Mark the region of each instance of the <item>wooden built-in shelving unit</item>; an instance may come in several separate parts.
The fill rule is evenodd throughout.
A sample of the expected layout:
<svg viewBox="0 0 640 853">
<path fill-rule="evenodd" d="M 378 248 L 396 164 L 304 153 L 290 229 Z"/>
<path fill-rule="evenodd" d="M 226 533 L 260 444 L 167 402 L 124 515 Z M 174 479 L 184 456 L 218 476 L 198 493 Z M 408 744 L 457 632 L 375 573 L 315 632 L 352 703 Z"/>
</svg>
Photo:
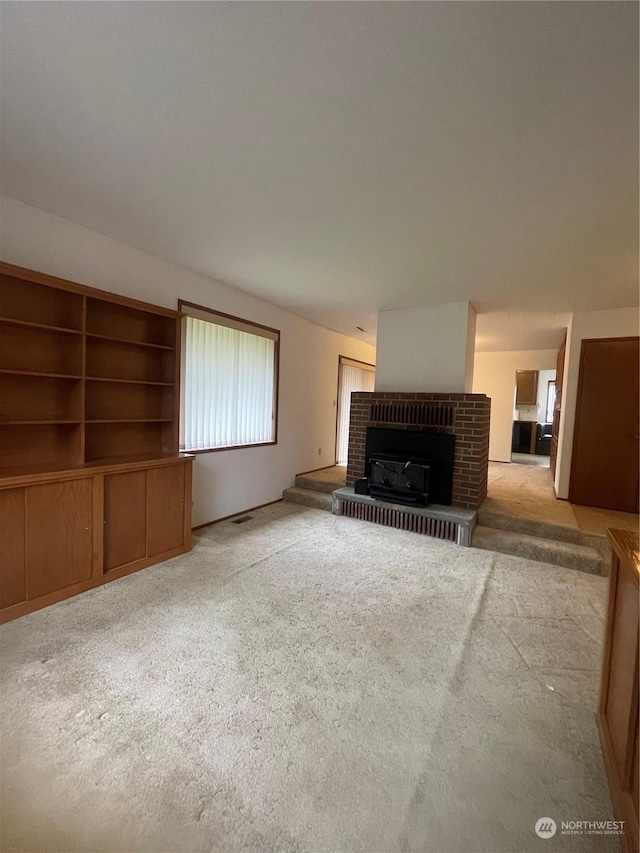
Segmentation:
<svg viewBox="0 0 640 853">
<path fill-rule="evenodd" d="M 14 270 L 12 275 L 3 271 L 0 286 L 0 422 L 4 434 L 0 446 L 0 469 L 20 463 L 75 466 L 122 456 L 177 453 L 178 388 L 177 355 L 180 328 L 176 311 L 112 303 L 107 293 L 98 297 L 19 277 L 24 274 Z M 17 445 L 26 445 L 18 452 Z"/>
<path fill-rule="evenodd" d="M 39 475 L 49 477 L 54 472 L 67 472 L 69 476 L 96 476 L 95 470 L 117 465 L 119 476 L 123 475 L 122 466 L 158 463 L 165 467 L 173 461 L 184 469 L 189 461 L 178 453 L 179 400 L 180 313 L 13 266 L 0 263 L 0 489 L 37 484 Z M 149 547 L 136 557 L 149 565 Z M 187 550 L 189 538 L 186 534 L 178 547 Z M 115 553 L 126 553 L 126 547 L 117 546 Z M 25 587 L 24 601 L 33 600 Z M 183 490 L 191 479 L 183 477 Z M 31 586 L 41 591 L 42 582 Z"/>
</svg>

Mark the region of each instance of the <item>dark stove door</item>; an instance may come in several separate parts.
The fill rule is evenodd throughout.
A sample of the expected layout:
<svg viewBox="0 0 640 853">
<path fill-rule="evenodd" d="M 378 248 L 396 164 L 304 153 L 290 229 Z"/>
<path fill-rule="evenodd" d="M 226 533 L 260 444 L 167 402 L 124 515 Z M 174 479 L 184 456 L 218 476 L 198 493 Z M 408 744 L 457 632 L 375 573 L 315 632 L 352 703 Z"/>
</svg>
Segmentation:
<svg viewBox="0 0 640 853">
<path fill-rule="evenodd" d="M 370 459 L 370 494 L 374 497 L 395 502 L 410 504 L 424 505 L 428 502 L 429 480 L 429 465 L 425 463 L 414 463 L 407 459 L 374 458 Z"/>
</svg>

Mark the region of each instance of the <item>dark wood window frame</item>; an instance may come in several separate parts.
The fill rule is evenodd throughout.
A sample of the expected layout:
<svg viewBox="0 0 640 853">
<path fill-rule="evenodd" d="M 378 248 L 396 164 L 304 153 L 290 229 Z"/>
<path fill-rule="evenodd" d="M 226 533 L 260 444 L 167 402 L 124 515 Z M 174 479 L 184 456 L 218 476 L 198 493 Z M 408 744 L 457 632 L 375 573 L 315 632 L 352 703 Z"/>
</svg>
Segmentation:
<svg viewBox="0 0 640 853">
<path fill-rule="evenodd" d="M 238 325 L 262 330 L 270 333 L 269 338 L 274 340 L 274 414 L 273 421 L 274 425 L 273 440 L 266 442 L 260 442 L 190 450 L 188 452 L 195 455 L 244 449 L 278 445 L 279 401 L 280 357 L 280 348 L 281 334 L 280 330 L 261 324 L 205 306 L 180 299 L 178 301 L 179 310 L 189 316 L 188 310 L 192 309 L 222 320 L 227 320 Z M 184 371 L 186 369 L 186 361 L 183 354 L 182 362 Z M 222 322 L 216 325 L 229 325 L 232 329 L 236 326 Z M 182 334 L 183 346 L 187 336 Z M 215 323 L 214 318 L 210 322 Z"/>
</svg>

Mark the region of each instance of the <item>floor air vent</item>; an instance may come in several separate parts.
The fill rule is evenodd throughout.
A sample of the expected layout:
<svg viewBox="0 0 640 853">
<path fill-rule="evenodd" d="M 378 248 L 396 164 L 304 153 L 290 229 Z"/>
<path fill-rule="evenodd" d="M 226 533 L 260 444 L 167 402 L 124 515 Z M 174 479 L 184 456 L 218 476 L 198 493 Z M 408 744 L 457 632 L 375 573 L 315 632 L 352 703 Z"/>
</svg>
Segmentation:
<svg viewBox="0 0 640 853">
<path fill-rule="evenodd" d="M 255 517 L 251 515 L 246 515 L 241 517 L 240 517 L 233 520 L 232 523 L 237 524 L 241 524 L 249 521 L 253 519 Z"/>
</svg>

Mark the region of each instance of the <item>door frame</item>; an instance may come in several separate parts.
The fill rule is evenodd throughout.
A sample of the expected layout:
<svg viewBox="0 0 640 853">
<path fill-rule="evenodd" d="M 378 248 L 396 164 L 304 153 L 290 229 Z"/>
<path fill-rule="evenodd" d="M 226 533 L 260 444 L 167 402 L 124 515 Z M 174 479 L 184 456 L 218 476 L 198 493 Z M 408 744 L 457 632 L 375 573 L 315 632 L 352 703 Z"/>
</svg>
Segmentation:
<svg viewBox="0 0 640 853">
<path fill-rule="evenodd" d="M 338 365 L 336 389 L 336 412 L 335 427 L 334 450 L 334 465 L 337 465 L 337 448 L 339 421 L 339 404 L 340 400 L 341 368 L 342 364 L 346 362 L 352 363 L 357 366 L 359 365 L 366 369 L 371 369 L 375 374 L 376 365 L 357 359 L 347 356 L 339 355 L 338 360 Z"/>
</svg>

